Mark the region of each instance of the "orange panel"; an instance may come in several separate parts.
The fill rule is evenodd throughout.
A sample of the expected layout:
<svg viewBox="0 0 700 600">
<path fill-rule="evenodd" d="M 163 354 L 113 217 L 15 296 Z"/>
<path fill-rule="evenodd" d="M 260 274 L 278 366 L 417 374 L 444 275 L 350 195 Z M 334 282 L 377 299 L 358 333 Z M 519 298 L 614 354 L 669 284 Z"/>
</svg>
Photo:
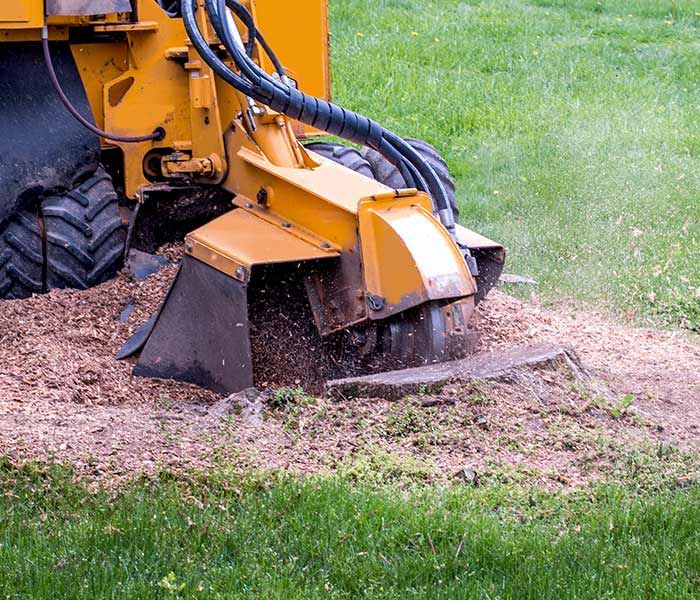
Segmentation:
<svg viewBox="0 0 700 600">
<path fill-rule="evenodd" d="M 306 0 L 302 2 L 271 0 L 252 0 L 251 5 L 256 15 L 258 27 L 283 64 L 298 83 L 300 89 L 315 96 L 330 99 L 330 81 L 328 0 Z M 272 65 L 266 64 L 266 69 L 272 71 Z"/>
<path fill-rule="evenodd" d="M 43 0 L 12 0 L 0 3 L 0 28 L 14 29 L 17 28 L 33 28 L 42 27 L 43 23 Z"/>
<path fill-rule="evenodd" d="M 187 236 L 186 245 L 187 253 L 215 268 L 239 280 L 247 280 L 251 268 L 257 264 L 267 264 L 291 262 L 337 257 L 340 253 L 331 249 L 325 250 L 294 235 L 285 229 L 259 218 L 253 214 L 241 209 L 234 209 L 200 228 Z"/>
<path fill-rule="evenodd" d="M 104 84 L 121 76 L 129 68 L 128 55 L 128 48 L 126 44 L 116 42 L 114 43 L 97 43 L 75 44 L 71 46 L 74 58 L 79 69 L 83 83 L 91 105 L 94 117 L 99 127 L 104 127 Z"/>
</svg>

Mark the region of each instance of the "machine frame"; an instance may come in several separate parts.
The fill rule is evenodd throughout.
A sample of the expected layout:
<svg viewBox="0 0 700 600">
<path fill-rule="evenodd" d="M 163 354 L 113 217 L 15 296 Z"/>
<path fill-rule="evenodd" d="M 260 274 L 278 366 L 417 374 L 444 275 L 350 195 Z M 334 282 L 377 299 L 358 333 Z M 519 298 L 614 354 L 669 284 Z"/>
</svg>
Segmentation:
<svg viewBox="0 0 700 600">
<path fill-rule="evenodd" d="M 150 194 L 196 186 L 219 188 L 232 194 L 232 210 L 190 233 L 185 240 L 186 261 L 163 309 L 147 326 L 132 350 L 143 349 L 142 374 L 181 378 L 227 392 L 250 383 L 250 356 L 241 357 L 239 350 L 247 347 L 248 325 L 225 333 L 201 303 L 205 269 L 194 265 L 205 265 L 230 281 L 232 299 L 249 285 L 254 268 L 282 263 L 303 265 L 305 284 L 316 325 L 322 336 L 389 321 L 422 306 L 435 305 L 437 312 L 416 314 L 419 322 L 394 333 L 394 344 L 406 344 L 415 329 L 428 341 L 424 361 L 437 360 L 470 335 L 469 322 L 476 303 L 496 280 L 504 259 L 503 247 L 461 227 L 452 232 L 443 227 L 429 196 L 412 188 L 395 190 L 307 150 L 299 141 L 321 133 L 249 98 L 223 81 L 194 48 L 180 19 L 169 16 L 155 0 L 132 0 L 131 11 L 124 11 L 124 0 L 29 0 L 0 7 L 0 42 L 34 42 L 47 35 L 52 44 L 69 43 L 97 127 L 116 136 L 134 136 L 159 129 L 164 135 L 138 143 L 101 139 L 102 150 L 118 148 L 122 157 L 119 168 L 125 198 L 147 204 Z M 243 4 L 282 58 L 290 84 L 320 98 L 329 99 L 330 90 L 327 0 L 297 3 L 248 0 Z M 197 23 L 208 46 L 227 60 L 205 9 L 205 0 L 197 0 Z M 212 284 L 212 297 L 218 298 L 217 314 L 229 314 L 228 324 L 248 318 L 240 306 L 229 312 L 220 286 Z M 252 59 L 269 73 L 272 69 L 269 58 L 256 43 Z M 188 313 L 192 322 L 177 336 L 172 329 Z M 479 275 L 470 267 L 471 251 L 483 264 Z M 230 378 L 232 360 L 243 375 Z M 236 20 L 242 39 L 246 30 Z M 191 340 L 198 333 L 204 345 Z"/>
</svg>

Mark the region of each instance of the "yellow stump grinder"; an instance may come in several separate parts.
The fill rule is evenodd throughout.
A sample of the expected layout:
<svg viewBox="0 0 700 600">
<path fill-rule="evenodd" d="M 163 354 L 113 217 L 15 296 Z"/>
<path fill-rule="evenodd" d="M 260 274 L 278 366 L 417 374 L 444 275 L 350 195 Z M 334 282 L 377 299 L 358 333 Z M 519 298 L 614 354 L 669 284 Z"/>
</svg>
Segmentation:
<svg viewBox="0 0 700 600">
<path fill-rule="evenodd" d="M 253 386 L 255 365 L 275 355 L 286 361 L 284 344 L 297 342 L 294 330 L 283 332 L 276 322 L 311 328 L 320 342 L 313 349 L 328 353 L 336 364 L 374 370 L 424 364 L 463 356 L 474 344 L 470 323 L 475 306 L 497 281 L 505 259 L 503 247 L 457 224 L 454 184 L 438 151 L 423 141 L 400 138 L 372 120 L 330 102 L 327 0 L 16 0 L 0 3 L 0 298 L 16 299 L 58 288 L 86 288 L 104 282 L 120 269 L 129 248 L 144 249 L 184 235 L 184 252 L 179 271 L 159 311 L 126 344 L 119 357 L 137 355 L 136 375 L 185 380 L 225 393 Z M 266 319 L 274 334 L 255 343 L 257 328 Z"/>
</svg>

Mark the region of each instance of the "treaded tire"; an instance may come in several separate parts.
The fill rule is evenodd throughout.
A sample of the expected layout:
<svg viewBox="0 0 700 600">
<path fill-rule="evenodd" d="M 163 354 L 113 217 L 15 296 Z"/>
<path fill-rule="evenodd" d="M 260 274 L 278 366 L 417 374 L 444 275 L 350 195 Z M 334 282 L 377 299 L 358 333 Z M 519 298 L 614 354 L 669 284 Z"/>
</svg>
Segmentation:
<svg viewBox="0 0 700 600">
<path fill-rule="evenodd" d="M 434 146 L 424 141 L 407 137 L 405 141 L 415 149 L 431 166 L 447 191 L 449 200 L 455 219 L 458 220 L 459 210 L 457 205 L 455 183 L 451 176 L 446 162 Z M 378 181 L 394 189 L 407 188 L 407 183 L 398 168 L 391 163 L 378 152 L 369 148 L 365 148 L 362 155 L 369 164 Z"/>
<path fill-rule="evenodd" d="M 42 237 L 39 222 L 38 213 L 24 210 L 15 215 L 0 228 L 0 299 L 21 299 L 44 291 L 43 276 L 44 261 L 42 243 Z"/>
<path fill-rule="evenodd" d="M 66 194 L 47 198 L 42 205 L 46 239 L 46 288 L 70 288 L 85 289 L 100 284 L 116 274 L 122 263 L 126 233 L 120 217 L 118 201 L 110 176 L 100 167 L 94 175 L 77 188 Z"/>
<path fill-rule="evenodd" d="M 371 179 L 376 179 L 375 174 L 369 163 L 359 150 L 339 143 L 334 143 L 318 142 L 305 145 L 305 148 L 311 150 L 332 161 L 342 165 Z"/>
</svg>

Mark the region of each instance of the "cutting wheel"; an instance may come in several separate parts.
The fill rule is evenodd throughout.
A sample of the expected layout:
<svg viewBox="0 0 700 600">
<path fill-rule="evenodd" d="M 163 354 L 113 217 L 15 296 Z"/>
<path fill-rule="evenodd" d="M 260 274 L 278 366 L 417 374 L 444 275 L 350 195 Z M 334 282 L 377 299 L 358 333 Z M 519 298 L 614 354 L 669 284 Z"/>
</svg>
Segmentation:
<svg viewBox="0 0 700 600">
<path fill-rule="evenodd" d="M 436 363 L 462 358 L 473 351 L 476 343 L 476 332 L 468 327 L 475 305 L 472 297 L 455 302 L 430 302 L 403 313 L 392 319 L 377 325 L 376 344 L 372 362 L 375 369 L 404 368 Z"/>
</svg>

